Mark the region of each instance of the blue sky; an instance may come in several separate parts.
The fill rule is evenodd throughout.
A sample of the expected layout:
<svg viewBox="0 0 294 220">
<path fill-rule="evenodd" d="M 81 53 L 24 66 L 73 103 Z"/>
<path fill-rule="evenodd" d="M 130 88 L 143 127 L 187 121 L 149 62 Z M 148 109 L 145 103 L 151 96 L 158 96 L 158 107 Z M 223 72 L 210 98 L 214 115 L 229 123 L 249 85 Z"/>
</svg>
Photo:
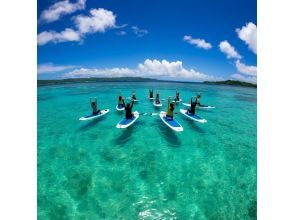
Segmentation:
<svg viewBox="0 0 294 220">
<path fill-rule="evenodd" d="M 189 81 L 196 81 L 230 79 L 236 79 L 251 82 L 256 82 L 257 71 L 256 66 L 256 34 L 257 30 L 256 11 L 256 0 L 228 0 L 216 1 L 210 0 L 206 1 L 192 0 L 138 0 L 134 1 L 126 0 L 82 0 L 64 1 L 38 0 L 38 79 L 52 79 L 57 78 L 80 77 L 137 76 Z"/>
</svg>

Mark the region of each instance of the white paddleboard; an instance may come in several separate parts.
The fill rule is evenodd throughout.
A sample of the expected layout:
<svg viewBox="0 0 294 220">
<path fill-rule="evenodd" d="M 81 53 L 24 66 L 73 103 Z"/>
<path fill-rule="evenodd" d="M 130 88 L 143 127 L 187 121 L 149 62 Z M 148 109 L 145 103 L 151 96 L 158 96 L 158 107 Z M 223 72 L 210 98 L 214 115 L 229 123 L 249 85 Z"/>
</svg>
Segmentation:
<svg viewBox="0 0 294 220">
<path fill-rule="evenodd" d="M 180 112 L 185 116 L 194 121 L 196 121 L 200 123 L 206 123 L 207 121 L 208 120 L 204 119 L 197 115 L 193 115 L 188 113 L 187 110 L 181 109 L 180 108 Z"/>
<path fill-rule="evenodd" d="M 176 120 L 172 119 L 166 119 L 166 112 L 162 111 L 160 113 L 160 117 L 163 122 L 169 127 L 173 130 L 178 132 L 183 131 L 183 128 Z"/>
<path fill-rule="evenodd" d="M 149 100 L 154 100 L 155 98 L 154 97 L 152 98 L 148 97 Z"/>
<path fill-rule="evenodd" d="M 162 107 L 162 103 L 158 103 L 158 105 L 154 100 L 153 105 L 156 107 Z"/>
<path fill-rule="evenodd" d="M 132 115 L 134 115 L 132 119 L 127 119 L 125 118 L 120 121 L 116 126 L 118 128 L 119 128 L 123 129 L 128 127 L 132 125 L 139 117 L 139 113 L 136 111 L 132 113 L 134 114 Z"/>
<path fill-rule="evenodd" d="M 83 121 L 92 120 L 96 118 L 100 117 L 106 114 L 111 110 L 108 109 L 104 109 L 106 110 L 101 110 L 100 113 L 96 114 L 98 115 L 93 115 L 93 114 L 79 118 L 79 120 Z"/>
<path fill-rule="evenodd" d="M 216 107 L 214 106 L 202 106 L 196 105 L 196 108 L 203 109 L 212 109 Z M 192 105 L 189 103 L 181 103 L 184 105 L 189 107 Z"/>
<path fill-rule="evenodd" d="M 122 111 L 126 109 L 122 106 L 123 107 L 119 107 L 119 105 L 116 106 L 116 107 L 117 112 L 118 111 Z"/>
</svg>

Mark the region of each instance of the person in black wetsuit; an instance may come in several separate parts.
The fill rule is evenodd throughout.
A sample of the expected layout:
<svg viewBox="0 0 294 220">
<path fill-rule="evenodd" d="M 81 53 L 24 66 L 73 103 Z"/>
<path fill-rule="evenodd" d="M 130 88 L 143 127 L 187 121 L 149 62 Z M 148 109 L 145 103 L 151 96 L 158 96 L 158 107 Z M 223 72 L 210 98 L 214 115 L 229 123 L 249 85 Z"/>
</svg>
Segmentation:
<svg viewBox="0 0 294 220">
<path fill-rule="evenodd" d="M 152 91 L 150 88 L 149 91 L 149 98 L 153 98 L 153 88 Z"/>
<path fill-rule="evenodd" d="M 97 98 L 90 98 L 91 108 L 92 106 L 92 111 L 93 113 L 91 114 L 96 115 L 100 113 L 100 109 L 98 109 L 97 102 Z"/>
<path fill-rule="evenodd" d="M 193 103 L 193 97 L 191 97 L 191 105 L 189 109 L 188 108 L 188 113 L 194 115 L 195 115 L 196 111 L 197 97 L 196 99 Z"/>
<path fill-rule="evenodd" d="M 125 114 L 126 112 L 125 117 L 127 119 L 132 119 L 133 118 L 132 109 L 134 101 L 131 102 L 131 104 L 129 103 L 128 102 L 126 106 L 124 101 L 123 100 L 123 105 L 125 108 Z"/>
<path fill-rule="evenodd" d="M 132 97 L 131 98 L 132 100 L 136 100 L 136 96 L 135 91 L 134 89 L 132 92 Z"/>
<path fill-rule="evenodd" d="M 155 101 L 156 104 L 160 104 L 159 91 L 157 91 Z"/>
<path fill-rule="evenodd" d="M 179 96 L 180 94 L 177 90 L 176 93 L 175 101 L 179 101 L 180 100 Z"/>
<path fill-rule="evenodd" d="M 119 95 L 118 100 L 118 106 L 119 108 L 123 107 L 123 99 L 121 95 Z"/>
</svg>

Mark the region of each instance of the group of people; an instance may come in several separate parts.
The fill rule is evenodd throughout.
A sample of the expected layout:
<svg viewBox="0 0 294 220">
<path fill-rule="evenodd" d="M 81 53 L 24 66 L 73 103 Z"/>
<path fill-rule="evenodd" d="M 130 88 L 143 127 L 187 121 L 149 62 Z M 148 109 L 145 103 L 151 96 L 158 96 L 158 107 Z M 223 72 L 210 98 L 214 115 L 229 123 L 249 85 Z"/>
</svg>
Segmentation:
<svg viewBox="0 0 294 220">
<path fill-rule="evenodd" d="M 128 119 L 132 119 L 133 117 L 132 110 L 134 102 L 136 99 L 136 95 L 134 89 L 132 92 L 131 102 L 126 104 L 125 103 L 123 98 L 121 94 L 119 95 L 118 100 L 118 107 L 126 109 L 125 110 L 125 118 Z M 180 101 L 180 93 L 176 90 L 176 95 L 173 102 L 170 100 L 170 96 L 168 99 L 168 107 L 166 115 L 166 118 L 172 120 L 174 112 L 175 106 L 176 101 Z M 188 114 L 190 114 L 194 115 L 196 112 L 196 107 L 197 105 L 201 106 L 200 101 L 200 94 L 198 94 L 193 102 L 193 96 L 191 99 L 191 105 L 189 109 L 188 110 Z M 100 113 L 100 109 L 98 109 L 97 100 L 97 98 L 90 98 L 90 102 L 92 109 L 93 115 L 96 115 Z M 160 99 L 159 92 L 158 89 L 156 93 L 155 102 L 156 104 L 160 104 Z M 149 89 L 149 98 L 154 98 L 153 95 L 153 89 Z"/>
</svg>

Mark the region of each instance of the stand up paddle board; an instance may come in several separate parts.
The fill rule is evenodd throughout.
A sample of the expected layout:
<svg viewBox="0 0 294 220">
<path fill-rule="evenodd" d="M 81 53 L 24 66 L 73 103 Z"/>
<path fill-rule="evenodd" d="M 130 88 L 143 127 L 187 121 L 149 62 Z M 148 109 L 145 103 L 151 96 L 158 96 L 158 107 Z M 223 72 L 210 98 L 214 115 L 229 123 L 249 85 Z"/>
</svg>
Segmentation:
<svg viewBox="0 0 294 220">
<path fill-rule="evenodd" d="M 152 98 L 148 97 L 149 100 L 154 100 L 155 98 L 154 97 Z"/>
<path fill-rule="evenodd" d="M 136 111 L 134 112 L 133 113 L 133 118 L 131 119 L 127 119 L 125 118 L 120 121 L 116 126 L 118 128 L 126 128 L 132 125 L 139 117 L 139 113 Z"/>
<path fill-rule="evenodd" d="M 79 118 L 79 120 L 83 121 L 90 120 L 100 117 L 108 113 L 109 111 L 109 109 L 104 109 L 106 110 L 101 110 L 97 115 L 93 115 L 93 114 Z"/>
<path fill-rule="evenodd" d="M 124 109 L 123 105 L 117 105 L 116 108 L 117 111 L 123 111 L 125 108 Z"/>
<path fill-rule="evenodd" d="M 167 119 L 166 116 L 166 112 L 162 111 L 160 113 L 160 117 L 163 122 L 169 127 L 173 130 L 178 132 L 183 131 L 183 128 L 176 120 L 172 119 Z"/>
<path fill-rule="evenodd" d="M 207 121 L 208 120 L 204 119 L 197 115 L 190 114 L 187 110 L 181 109 L 180 108 L 180 112 L 185 116 L 194 121 L 196 121 L 200 123 L 206 123 Z"/>
<path fill-rule="evenodd" d="M 153 104 L 155 107 L 162 107 L 162 103 L 160 102 L 161 103 L 156 103 L 156 101 L 154 101 Z"/>
<path fill-rule="evenodd" d="M 212 109 L 216 107 L 214 106 L 207 106 L 201 105 L 203 106 L 196 105 L 196 108 L 203 109 Z M 192 105 L 189 103 L 181 103 L 184 105 L 189 107 Z"/>
</svg>

